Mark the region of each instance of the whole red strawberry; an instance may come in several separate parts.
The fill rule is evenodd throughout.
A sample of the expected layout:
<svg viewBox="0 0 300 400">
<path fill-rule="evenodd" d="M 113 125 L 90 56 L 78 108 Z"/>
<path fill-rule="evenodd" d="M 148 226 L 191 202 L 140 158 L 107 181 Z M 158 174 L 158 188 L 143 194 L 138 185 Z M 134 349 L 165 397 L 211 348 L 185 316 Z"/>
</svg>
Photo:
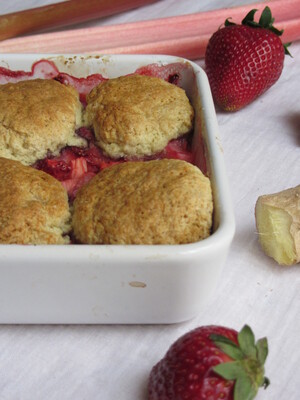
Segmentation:
<svg viewBox="0 0 300 400">
<path fill-rule="evenodd" d="M 217 326 L 208 326 L 200 327 L 186 334 L 177 340 L 170 348 L 165 356 L 151 371 L 149 383 L 149 400 L 233 400 L 253 400 L 260 386 L 268 387 L 269 381 L 264 375 L 264 365 L 268 352 L 267 338 L 260 339 L 256 343 L 252 330 L 246 324 L 240 332 L 228 328 Z"/>
<path fill-rule="evenodd" d="M 290 44 L 283 45 L 279 36 L 284 32 L 278 30 L 272 25 L 274 20 L 272 16 L 270 8 L 266 7 L 262 13 L 259 22 L 254 21 L 255 10 L 250 11 L 244 19 L 241 25 L 237 25 L 226 19 L 225 26 L 214 33 L 210 39 L 206 50 L 205 59 L 206 70 L 215 102 L 223 109 L 227 111 L 237 111 L 254 100 L 272 86 L 279 78 L 283 69 L 284 59 L 284 53 L 289 54 L 287 47 Z"/>
</svg>

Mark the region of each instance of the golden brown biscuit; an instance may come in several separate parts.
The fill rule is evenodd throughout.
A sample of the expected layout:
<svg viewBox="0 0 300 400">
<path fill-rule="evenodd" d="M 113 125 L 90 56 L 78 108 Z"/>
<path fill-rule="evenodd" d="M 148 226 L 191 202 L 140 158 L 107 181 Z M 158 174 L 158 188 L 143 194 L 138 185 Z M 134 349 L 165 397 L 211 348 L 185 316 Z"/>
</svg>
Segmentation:
<svg viewBox="0 0 300 400">
<path fill-rule="evenodd" d="M 20 162 L 2 158 L 0 160 L 0 243 L 5 244 L 64 244 L 69 243 L 69 239 L 66 235 L 70 227 L 70 215 L 67 194 L 61 183 L 51 176 L 43 172 L 28 166 L 24 166 Z"/>
<path fill-rule="evenodd" d="M 117 158 L 125 156 L 138 156 L 150 155 L 160 152 L 166 146 L 169 141 L 189 132 L 192 128 L 194 111 L 186 95 L 184 90 L 159 78 L 136 75 L 131 75 L 108 80 L 95 87 L 87 97 L 87 106 L 85 114 L 85 123 L 94 128 L 97 143 L 111 158 Z"/>
<path fill-rule="evenodd" d="M 45 158 L 48 152 L 57 155 L 61 149 L 67 145 L 74 145 L 81 146 L 85 145 L 85 140 L 75 134 L 75 128 L 81 124 L 81 104 L 79 100 L 78 94 L 74 88 L 62 84 L 54 80 L 36 79 L 22 82 L 0 85 L 0 156 L 11 159 L 18 160 L 26 165 L 32 164 L 39 159 Z"/>
<path fill-rule="evenodd" d="M 212 224 L 212 215 L 213 205 L 210 181 L 198 168 L 182 160 L 169 160 L 165 159 L 146 162 L 129 162 L 115 165 L 100 172 L 85 186 L 80 189 L 75 200 L 72 221 L 73 230 L 76 240 L 82 243 L 94 244 L 98 243 L 113 244 L 178 244 L 195 242 L 209 236 Z"/>
</svg>

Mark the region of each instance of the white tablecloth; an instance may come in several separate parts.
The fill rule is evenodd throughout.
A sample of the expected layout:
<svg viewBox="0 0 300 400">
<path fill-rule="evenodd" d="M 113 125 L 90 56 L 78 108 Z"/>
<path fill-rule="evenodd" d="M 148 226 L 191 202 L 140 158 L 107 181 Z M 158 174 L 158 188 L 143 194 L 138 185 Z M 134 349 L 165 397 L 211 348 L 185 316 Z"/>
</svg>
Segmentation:
<svg viewBox="0 0 300 400">
<path fill-rule="evenodd" d="M 232 114 L 217 111 L 217 115 L 231 189 L 237 225 L 236 234 L 218 287 L 213 297 L 198 317 L 188 322 L 176 325 L 126 326 L 0 326 L 0 400 L 97 400 L 145 400 L 148 376 L 152 367 L 164 354 L 172 342 L 184 333 L 197 326 L 209 324 L 221 324 L 238 330 L 246 323 L 250 324 L 258 337 L 267 336 L 269 341 L 269 355 L 266 366 L 266 375 L 271 379 L 271 385 L 266 391 L 260 390 L 257 399 L 274 400 L 299 400 L 300 356 L 300 293 L 300 266 L 280 267 L 271 259 L 264 255 L 258 243 L 254 217 L 254 207 L 257 197 L 262 194 L 271 193 L 300 184 L 300 41 L 290 47 L 293 58 L 286 57 L 284 70 L 280 79 L 268 92 L 243 110 Z M 161 0 L 156 3 L 112 17 L 79 25 L 80 27 L 131 21 L 183 14 L 252 2 L 248 0 L 184 0 Z M 27 0 L 21 1 L 0 2 L 1 14 L 52 2 Z"/>
</svg>

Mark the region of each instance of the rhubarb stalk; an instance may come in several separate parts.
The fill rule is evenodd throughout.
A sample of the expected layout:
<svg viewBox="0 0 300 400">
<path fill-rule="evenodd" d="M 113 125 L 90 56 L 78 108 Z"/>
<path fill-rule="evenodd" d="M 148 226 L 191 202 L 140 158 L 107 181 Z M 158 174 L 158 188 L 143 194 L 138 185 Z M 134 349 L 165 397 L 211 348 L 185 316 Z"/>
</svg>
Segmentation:
<svg viewBox="0 0 300 400">
<path fill-rule="evenodd" d="M 92 0 L 87 1 L 77 0 L 71 0 L 44 6 L 32 9 L 17 12 L 0 16 L 0 40 L 43 29 L 55 28 L 78 23 L 85 21 L 108 16 L 135 8 L 146 4 L 154 2 L 158 0 Z"/>
<path fill-rule="evenodd" d="M 226 18 L 231 17 L 236 22 L 240 22 L 253 7 L 261 11 L 267 4 L 272 8 L 272 13 L 275 18 L 277 28 L 285 30 L 282 37 L 284 42 L 294 41 L 300 39 L 300 13 L 299 0 L 273 0 L 265 2 L 192 14 L 146 21 L 90 28 L 43 34 L 8 40 L 0 42 L 0 52 L 5 53 L 93 53 L 120 54 L 124 53 L 133 54 L 168 54 L 193 59 L 198 59 L 204 56 L 207 43 L 210 37 L 224 22 Z"/>
</svg>

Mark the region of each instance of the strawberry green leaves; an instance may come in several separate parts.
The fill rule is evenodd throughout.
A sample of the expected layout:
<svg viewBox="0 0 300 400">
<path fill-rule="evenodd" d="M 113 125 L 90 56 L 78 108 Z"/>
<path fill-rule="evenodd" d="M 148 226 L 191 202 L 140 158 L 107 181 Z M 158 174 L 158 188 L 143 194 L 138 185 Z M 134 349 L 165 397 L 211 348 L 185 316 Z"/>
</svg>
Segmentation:
<svg viewBox="0 0 300 400">
<path fill-rule="evenodd" d="M 272 16 L 272 14 L 270 8 L 267 6 L 266 6 L 263 11 L 260 18 L 259 23 L 261 26 L 267 28 L 273 24 L 274 20 L 274 19 Z"/>
<path fill-rule="evenodd" d="M 259 24 L 254 21 L 254 19 L 255 13 L 259 10 L 255 9 L 252 9 L 245 17 L 242 21 L 242 25 L 249 25 L 256 26 L 256 28 Z"/>
<path fill-rule="evenodd" d="M 266 338 L 262 338 L 257 341 L 256 347 L 257 351 L 257 355 L 258 361 L 262 364 L 264 364 L 266 360 L 268 353 L 268 347 L 267 340 Z"/>
<path fill-rule="evenodd" d="M 257 9 L 253 9 L 248 12 L 248 13 L 242 21 L 242 25 L 248 26 L 256 28 L 262 28 L 270 30 L 278 36 L 280 36 L 283 34 L 283 30 L 279 30 L 273 26 L 273 24 L 275 20 L 272 15 L 271 9 L 270 9 L 267 5 L 262 12 L 259 20 L 257 23 L 254 19 L 255 15 L 258 10 Z M 285 54 L 291 56 L 290 52 L 288 50 L 288 46 L 292 45 L 290 43 L 285 43 L 287 44 L 283 44 L 285 50 Z M 228 17 L 223 25 L 227 26 L 231 26 L 236 25 L 235 23 L 231 22 Z"/>
<path fill-rule="evenodd" d="M 255 357 L 256 355 L 255 338 L 251 328 L 247 325 L 246 324 L 238 334 L 238 341 L 242 352 L 247 356 L 251 357 Z"/>
<path fill-rule="evenodd" d="M 267 5 L 262 12 L 260 18 L 258 22 L 254 21 L 254 17 L 256 13 L 259 10 L 255 9 L 251 10 L 242 21 L 242 25 L 245 25 L 258 28 L 263 28 L 268 29 L 275 33 L 276 35 L 281 36 L 284 30 L 280 30 L 276 29 L 273 25 L 274 21 L 274 19 L 272 16 L 271 10 Z"/>
<path fill-rule="evenodd" d="M 234 394 L 234 400 L 252 400 L 256 395 L 258 390 L 262 385 L 265 389 L 270 383 L 268 379 L 264 377 L 264 365 L 268 352 L 268 344 L 266 338 L 259 339 L 255 344 L 255 338 L 251 328 L 246 324 L 238 334 L 238 345 L 229 339 L 220 335 L 212 334 L 210 337 L 217 347 L 219 348 L 232 359 L 235 361 L 219 364 L 213 368 L 214 372 L 226 379 L 235 381 Z"/>
<path fill-rule="evenodd" d="M 226 337 L 222 336 L 223 335 L 212 334 L 210 337 L 216 345 L 218 347 L 226 354 L 230 357 L 237 360 L 239 359 L 243 359 L 244 355 L 239 346 L 238 346 L 232 341 Z"/>
<path fill-rule="evenodd" d="M 275 20 L 272 15 L 271 9 L 267 6 L 266 6 L 262 12 L 260 18 L 258 22 L 255 22 L 254 19 L 255 13 L 259 10 L 255 9 L 252 9 L 246 16 L 242 21 L 242 25 L 250 26 L 252 27 L 268 29 L 269 30 L 276 34 L 277 36 L 281 36 L 283 34 L 283 30 L 279 30 L 273 26 L 273 24 Z M 285 43 L 287 44 L 283 44 L 285 52 L 285 54 L 291 56 L 290 52 L 288 50 L 288 46 L 292 45 L 290 43 Z M 226 25 L 226 20 L 225 22 L 225 27 Z"/>
</svg>

